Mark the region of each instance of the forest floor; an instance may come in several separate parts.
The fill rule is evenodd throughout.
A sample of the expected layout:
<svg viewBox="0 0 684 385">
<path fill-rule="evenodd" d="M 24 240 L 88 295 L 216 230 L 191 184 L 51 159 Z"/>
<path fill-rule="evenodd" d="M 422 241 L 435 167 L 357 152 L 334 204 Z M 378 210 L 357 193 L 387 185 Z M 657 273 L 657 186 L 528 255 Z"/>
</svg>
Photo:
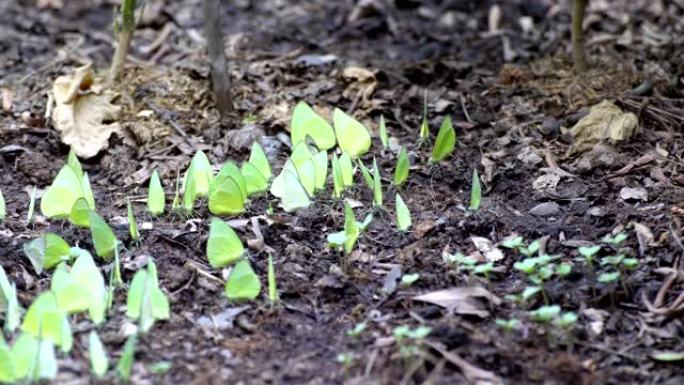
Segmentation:
<svg viewBox="0 0 684 385">
<path fill-rule="evenodd" d="M 224 1 L 223 24 L 238 116 L 221 123 L 212 102 L 203 37 L 200 1 L 148 1 L 115 103 L 123 107 L 119 130 L 100 154 L 82 162 L 92 181 L 99 212 L 112 223 L 123 244 L 124 281 L 129 281 L 141 259 L 155 258 L 161 285 L 171 301 L 172 316 L 143 336 L 137 348 L 132 383 L 220 384 L 451 384 L 684 384 L 682 362 L 663 362 L 662 352 L 684 353 L 683 297 L 684 135 L 684 6 L 676 0 L 663 9 L 658 1 L 593 1 L 586 22 L 590 71 L 575 77 L 569 59 L 569 14 L 567 1 L 505 1 L 497 14 L 491 1 Z M 268 249 L 273 254 L 281 303 L 272 309 L 264 299 L 236 305 L 224 298 L 221 272 L 210 269 L 205 254 L 209 214 L 201 207 L 189 218 L 171 214 L 152 219 L 145 212 L 146 189 L 151 170 L 158 169 L 170 197 L 178 169 L 184 171 L 196 150 L 203 150 L 215 166 L 229 159 L 245 162 L 252 139 L 261 138 L 277 173 L 289 153 L 286 137 L 293 106 L 303 99 L 327 116 L 338 106 L 376 131 L 382 114 L 394 141 L 408 148 L 412 166 L 408 183 L 399 189 L 413 215 L 413 228 L 405 235 L 396 230 L 392 204 L 385 210 L 373 210 L 371 194 L 360 181 L 347 195 L 360 203 L 357 218 L 374 211 L 376 219 L 361 237 L 346 272 L 341 272 L 340 254 L 326 246 L 326 235 L 343 228 L 343 206 L 331 199 L 318 199 L 310 211 L 266 214 L 272 195 L 256 197 L 245 215 L 229 219 L 241 238 L 250 241 L 249 260 L 265 282 Z M 0 116 L 0 188 L 7 202 L 7 219 L 0 224 L 0 264 L 16 284 L 23 307 L 49 286 L 49 273 L 37 275 L 21 249 L 24 242 L 50 230 L 63 236 L 70 244 L 92 249 L 89 231 L 39 217 L 29 226 L 25 221 L 32 186 L 45 190 L 64 163 L 69 149 L 44 115 L 53 80 L 90 61 L 104 74 L 112 55 L 112 4 L 107 1 L 37 1 L 0 1 L 0 86 L 4 98 Z M 571 273 L 546 280 L 543 295 L 513 301 L 531 282 L 512 266 L 524 256 L 499 245 L 514 233 L 531 242 L 540 238 L 543 250 L 572 265 Z M 580 151 L 569 130 L 603 99 L 638 117 L 638 130 L 619 141 L 581 142 L 589 146 Z M 59 383 L 90 383 L 86 338 L 93 325 L 82 317 L 74 317 L 75 347 L 69 355 L 60 357 Z M 577 249 L 623 232 L 628 238 L 618 246 L 604 244 L 598 258 L 622 254 L 639 260 L 635 269 L 622 268 L 619 282 L 601 283 L 598 278 L 612 267 L 582 262 Z M 452 115 L 458 138 L 455 153 L 443 163 L 428 164 L 432 141 L 445 115 Z M 122 295 L 99 334 L 113 358 L 121 355 L 126 321 Z M 375 138 L 366 163 L 376 156 L 386 182 L 386 201 L 395 195 L 390 182 L 398 154 Z M 529 312 L 547 304 L 578 315 L 577 323 L 567 328 L 536 323 Z M 432 328 L 411 357 L 404 357 L 393 330 L 401 326 Z M 488 277 L 474 275 L 446 260 L 457 251 L 495 265 Z M 137 219 L 150 224 L 139 245 L 127 240 L 126 198 L 133 198 Z M 479 211 L 467 210 L 473 169 L 479 169 L 484 189 Z M 421 145 L 417 139 L 425 99 L 432 138 Z M 444 289 L 443 306 L 414 299 Z M 401 285 L 402 274 L 420 273 L 415 284 Z M 512 331 L 497 325 L 495 320 L 519 320 Z M 346 333 L 361 322 L 367 326 L 357 337 Z M 170 363 L 169 370 L 157 371 L 159 361 Z M 117 382 L 113 374 L 100 383 Z"/>
</svg>

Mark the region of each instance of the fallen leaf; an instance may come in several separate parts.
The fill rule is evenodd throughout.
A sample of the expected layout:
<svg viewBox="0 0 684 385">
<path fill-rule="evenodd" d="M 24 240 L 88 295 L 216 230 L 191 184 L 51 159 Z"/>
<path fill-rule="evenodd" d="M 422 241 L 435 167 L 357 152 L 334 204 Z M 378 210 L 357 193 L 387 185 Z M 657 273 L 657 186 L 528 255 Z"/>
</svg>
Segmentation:
<svg viewBox="0 0 684 385">
<path fill-rule="evenodd" d="M 591 150 L 595 145 L 605 141 L 618 142 L 627 140 L 634 136 L 638 130 L 638 117 L 633 113 L 629 112 L 625 113 L 618 106 L 607 100 L 605 100 L 600 103 L 592 107 L 588 115 L 578 121 L 571 131 L 574 140 L 572 145 L 568 151 L 568 155 L 579 153 Z"/>
<path fill-rule="evenodd" d="M 121 111 L 121 107 L 111 104 L 111 100 L 117 95 L 113 93 L 105 91 L 98 94 L 92 88 L 94 79 L 91 64 L 77 68 L 73 76 L 61 76 L 56 79 L 53 85 L 53 95 L 56 105 L 52 112 L 51 118 L 55 127 L 61 134 L 62 143 L 69 144 L 78 156 L 85 159 L 93 157 L 100 151 L 108 146 L 108 140 L 111 134 L 120 130 L 120 123 L 104 123 L 116 119 Z"/>
<path fill-rule="evenodd" d="M 413 297 L 412 299 L 416 301 L 425 302 L 446 308 L 450 312 L 457 314 L 479 316 L 477 317 L 485 318 L 489 316 L 489 312 L 481 299 L 491 302 L 494 305 L 499 305 L 501 300 L 482 287 L 456 287 L 456 288 L 440 290 Z"/>
<path fill-rule="evenodd" d="M 648 201 L 648 194 L 645 188 L 641 187 L 632 188 L 628 187 L 623 187 L 620 191 L 620 197 L 626 201 L 631 200 L 635 200 Z"/>
<path fill-rule="evenodd" d="M 471 383 L 475 385 L 503 385 L 504 381 L 492 372 L 485 370 L 467 362 L 456 353 L 448 351 L 444 345 L 429 340 L 425 340 L 424 343 L 441 354 L 445 359 L 454 365 L 459 368 L 464 377 Z"/>
<path fill-rule="evenodd" d="M 471 236 L 471 240 L 475 246 L 477 250 L 481 252 L 489 262 L 496 262 L 502 260 L 504 256 L 503 252 L 499 249 L 488 239 L 483 237 Z"/>
<path fill-rule="evenodd" d="M 636 233 L 639 246 L 639 251 L 640 255 L 644 255 L 646 251 L 652 242 L 654 238 L 652 231 L 646 226 L 640 223 L 636 222 L 632 222 L 632 225 Z"/>
</svg>

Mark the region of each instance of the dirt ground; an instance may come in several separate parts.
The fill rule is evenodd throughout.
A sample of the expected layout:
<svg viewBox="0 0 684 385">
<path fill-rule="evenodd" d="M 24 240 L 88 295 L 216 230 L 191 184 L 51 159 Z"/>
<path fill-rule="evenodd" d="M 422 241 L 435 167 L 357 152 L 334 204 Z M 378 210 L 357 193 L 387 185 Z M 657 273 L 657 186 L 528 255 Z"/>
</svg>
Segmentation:
<svg viewBox="0 0 684 385">
<path fill-rule="evenodd" d="M 654 359 L 656 352 L 684 352 L 682 242 L 684 143 L 684 5 L 681 1 L 593 0 L 586 22 L 590 71 L 575 77 L 569 57 L 569 1 L 521 0 L 499 2 L 498 19 L 494 1 L 437 0 L 353 1 L 236 0 L 224 2 L 223 27 L 238 116 L 220 123 L 211 98 L 199 0 L 149 0 L 137 31 L 117 103 L 123 107 L 122 130 L 98 156 L 82 162 L 92 182 L 100 213 L 112 223 L 121 223 L 127 197 L 134 199 L 137 218 L 152 225 L 138 245 L 129 241 L 126 224 L 114 228 L 126 245 L 122 258 L 126 282 L 148 255 L 157 261 L 161 285 L 171 301 L 172 316 L 143 336 L 137 350 L 132 383 L 328 385 L 461 384 L 684 384 L 682 363 Z M 408 148 L 412 166 L 408 184 L 400 189 L 413 215 L 413 231 L 403 235 L 395 229 L 393 209 L 375 211 L 375 220 L 361 238 L 346 273 L 341 272 L 340 254 L 326 246 L 326 235 L 343 227 L 341 204 L 323 197 L 310 209 L 294 214 L 265 214 L 272 195 L 256 197 L 245 215 L 229 219 L 244 241 L 259 239 L 252 226 L 256 222 L 264 243 L 252 242 L 249 259 L 265 283 L 267 250 L 272 250 L 282 302 L 273 310 L 264 299 L 244 304 L 230 304 L 223 295 L 222 274 L 209 268 L 205 253 L 209 214 L 202 208 L 190 218 L 169 214 L 152 220 L 144 211 L 150 170 L 157 168 L 169 195 L 178 170 L 184 170 L 195 151 L 204 150 L 216 166 L 228 159 L 246 160 L 251 139 L 260 137 L 277 171 L 290 151 L 281 137 L 288 132 L 291 108 L 303 99 L 329 115 L 338 106 L 376 130 L 381 113 L 387 120 L 390 135 Z M 112 1 L 7 0 L 0 2 L 0 84 L 5 102 L 0 113 L 0 188 L 7 202 L 8 219 L 0 225 L 0 263 L 16 283 L 23 307 L 49 285 L 49 274 L 36 275 L 22 250 L 23 243 L 49 230 L 60 234 L 71 244 L 92 249 L 89 233 L 61 222 L 40 219 L 28 227 L 25 220 L 31 187 L 46 188 L 65 161 L 68 150 L 44 114 L 53 80 L 90 61 L 104 74 L 112 55 Z M 542 241 L 546 251 L 574 264 L 569 276 L 549 280 L 544 287 L 546 302 L 579 315 L 574 329 L 562 331 L 533 322 L 528 312 L 546 303 L 540 295 L 519 304 L 508 298 L 530 284 L 512 265 L 523 256 L 506 249 L 487 280 L 447 264 L 443 256 L 459 251 L 482 259 L 470 237 L 483 237 L 496 244 L 512 234 Z M 567 130 L 604 98 L 638 117 L 639 129 L 634 136 L 591 153 L 569 154 L 573 141 Z M 630 235 L 619 250 L 640 261 L 635 270 L 624 272 L 621 284 L 599 284 L 594 270 L 578 260 L 576 248 L 622 231 Z M 446 161 L 429 166 L 431 145 L 417 141 L 424 97 L 427 104 L 433 138 L 444 115 L 452 115 L 458 138 L 455 154 Z M 82 317 L 74 317 L 75 348 L 60 359 L 59 384 L 90 383 L 86 338 L 93 325 Z M 119 357 L 124 341 L 125 312 L 122 293 L 100 334 L 112 357 Z M 417 358 L 402 358 L 392 330 L 402 325 L 431 327 Z M 459 300 L 449 309 L 413 299 L 416 295 L 469 286 L 480 286 L 489 295 Z M 388 187 L 397 157 L 375 140 L 366 162 L 376 156 Z M 480 211 L 468 212 L 472 169 L 478 168 L 484 188 Z M 360 181 L 349 195 L 364 205 L 355 211 L 360 219 L 371 210 L 372 195 Z M 495 319 L 519 319 L 520 327 L 510 332 L 496 325 Z M 410 287 L 396 283 L 403 272 L 421 274 Z M 357 338 L 346 333 L 362 321 L 368 326 Z M 386 188 L 386 200 L 393 201 L 395 187 Z M 172 364 L 168 370 L 154 370 L 161 361 Z M 99 383 L 118 383 L 113 374 Z"/>
</svg>

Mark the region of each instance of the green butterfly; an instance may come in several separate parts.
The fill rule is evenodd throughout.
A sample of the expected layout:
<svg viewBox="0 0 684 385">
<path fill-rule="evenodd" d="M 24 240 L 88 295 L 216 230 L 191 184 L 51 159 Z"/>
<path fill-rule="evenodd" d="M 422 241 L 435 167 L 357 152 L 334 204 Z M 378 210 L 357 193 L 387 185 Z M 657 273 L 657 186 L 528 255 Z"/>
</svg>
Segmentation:
<svg viewBox="0 0 684 385">
<path fill-rule="evenodd" d="M 271 194 L 281 199 L 281 205 L 287 213 L 302 208 L 308 207 L 311 203 L 310 196 L 300 180 L 299 175 L 295 166 L 290 158 L 285 164 L 282 171 L 274 180 L 271 186 Z"/>
<path fill-rule="evenodd" d="M 302 101 L 297 104 L 293 112 L 291 123 L 291 137 L 292 143 L 297 143 L 306 139 L 307 136 L 311 138 L 319 149 L 327 150 L 335 146 L 336 142 L 335 134 L 332 128 L 328 122 L 314 111 L 307 103 Z"/>
<path fill-rule="evenodd" d="M 261 289 L 261 284 L 258 277 L 254 272 L 248 260 L 244 259 L 235 264 L 225 285 L 225 294 L 228 299 L 234 301 L 241 301 L 252 300 L 258 297 Z"/>
<path fill-rule="evenodd" d="M 244 247 L 240 239 L 233 229 L 223 221 L 217 218 L 211 218 L 209 237 L 207 242 L 206 251 L 207 257 L 210 263 L 213 268 L 221 268 L 231 264 L 238 260 L 244 255 L 245 251 Z"/>
<path fill-rule="evenodd" d="M 362 124 L 338 108 L 334 109 L 334 123 L 335 131 L 338 143 L 341 150 L 348 153 L 350 157 L 355 159 L 364 154 L 370 149 L 371 141 L 371 137 L 367 128 Z"/>
</svg>

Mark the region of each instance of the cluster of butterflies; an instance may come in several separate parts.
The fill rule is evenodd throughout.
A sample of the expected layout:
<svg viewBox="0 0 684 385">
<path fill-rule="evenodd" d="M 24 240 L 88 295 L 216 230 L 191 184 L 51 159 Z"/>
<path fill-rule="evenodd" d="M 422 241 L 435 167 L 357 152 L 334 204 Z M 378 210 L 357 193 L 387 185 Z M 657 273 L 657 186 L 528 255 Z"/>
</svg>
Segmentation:
<svg viewBox="0 0 684 385">
<path fill-rule="evenodd" d="M 304 102 L 300 102 L 294 109 L 291 125 L 291 138 L 294 145 L 290 156 L 285 163 L 279 175 L 275 177 L 270 185 L 270 193 L 279 199 L 284 210 L 289 212 L 309 206 L 315 193 L 325 189 L 329 167 L 328 151 L 337 145 L 342 152 L 340 156 L 332 153 L 333 196 L 339 198 L 344 190 L 353 184 L 353 160 L 369 150 L 371 142 L 370 133 L 365 126 L 339 109 L 334 110 L 334 128 L 323 118 Z M 208 196 L 208 207 L 210 212 L 215 215 L 238 214 L 244 212 L 246 199 L 251 196 L 268 190 L 272 175 L 271 169 L 263 149 L 256 141 L 252 146 L 249 160 L 239 168 L 232 160 L 225 163 L 217 175 L 213 176 L 210 164 L 205 154 L 199 150 L 193 158 L 184 179 L 184 191 L 183 204 L 186 210 L 191 211 L 197 198 L 204 195 Z M 364 167 L 364 176 L 368 170 Z"/>
</svg>

